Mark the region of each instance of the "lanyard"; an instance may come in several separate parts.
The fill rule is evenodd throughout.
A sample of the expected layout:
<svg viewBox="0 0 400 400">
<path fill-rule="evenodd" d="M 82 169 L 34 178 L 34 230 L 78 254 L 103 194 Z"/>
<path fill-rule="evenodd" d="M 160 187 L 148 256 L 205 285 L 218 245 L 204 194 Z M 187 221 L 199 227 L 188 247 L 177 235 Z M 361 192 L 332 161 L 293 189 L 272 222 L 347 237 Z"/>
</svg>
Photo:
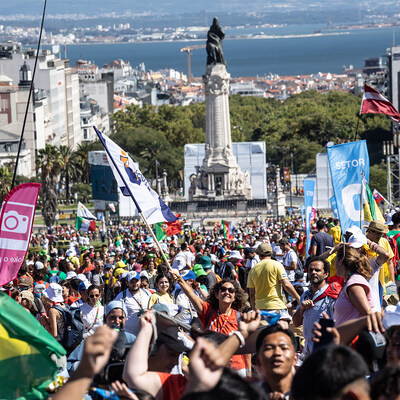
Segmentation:
<svg viewBox="0 0 400 400">
<path fill-rule="evenodd" d="M 89 332 L 95 325 L 97 321 L 99 313 L 99 305 L 97 305 L 97 309 L 95 319 L 91 327 L 87 329 L 87 332 Z"/>
</svg>

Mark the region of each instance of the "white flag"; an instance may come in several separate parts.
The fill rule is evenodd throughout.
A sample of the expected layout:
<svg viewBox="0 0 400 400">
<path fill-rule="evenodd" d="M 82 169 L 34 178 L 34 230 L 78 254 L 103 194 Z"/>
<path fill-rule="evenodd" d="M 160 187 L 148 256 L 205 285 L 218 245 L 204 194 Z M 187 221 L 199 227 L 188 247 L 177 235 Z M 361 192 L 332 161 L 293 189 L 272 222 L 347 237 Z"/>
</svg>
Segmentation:
<svg viewBox="0 0 400 400">
<path fill-rule="evenodd" d="M 126 196 L 131 196 L 139 212 L 142 212 L 147 221 L 152 224 L 165 221 L 170 222 L 176 221 L 178 219 L 153 189 L 151 188 L 139 169 L 137 164 L 133 162 L 129 155 L 110 139 L 99 131 L 94 126 L 94 128 L 106 151 L 108 160 L 113 172 L 114 176 L 121 191 Z"/>
<path fill-rule="evenodd" d="M 80 202 L 78 202 L 77 215 L 77 217 L 80 217 L 89 220 L 94 220 L 98 219 Z"/>
</svg>

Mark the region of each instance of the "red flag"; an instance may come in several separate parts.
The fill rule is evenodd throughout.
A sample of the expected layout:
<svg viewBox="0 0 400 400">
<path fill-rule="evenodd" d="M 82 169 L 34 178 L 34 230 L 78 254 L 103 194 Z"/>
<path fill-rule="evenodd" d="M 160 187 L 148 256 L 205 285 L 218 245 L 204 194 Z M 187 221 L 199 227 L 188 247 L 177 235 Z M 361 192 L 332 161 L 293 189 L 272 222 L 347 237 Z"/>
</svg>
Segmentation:
<svg viewBox="0 0 400 400">
<path fill-rule="evenodd" d="M 385 200 L 384 199 L 382 195 L 381 195 L 375 188 L 373 192 L 373 196 L 375 200 L 375 202 L 378 204 Z"/>
<path fill-rule="evenodd" d="M 400 123 L 400 114 L 393 105 L 383 96 L 376 90 L 365 84 L 363 97 L 361 105 L 360 114 L 372 113 L 383 114 L 387 115 L 396 121 Z"/>
<path fill-rule="evenodd" d="M 0 286 L 2 286 L 15 278 L 25 258 L 29 245 L 35 213 L 37 201 L 41 184 L 37 183 L 25 183 L 14 188 L 9 192 L 4 201 L 2 206 L 0 218 Z"/>
<path fill-rule="evenodd" d="M 167 236 L 171 236 L 177 234 L 179 234 L 181 231 L 181 224 L 179 220 L 181 214 L 176 214 L 177 220 L 172 222 L 166 222 L 167 226 L 166 232 Z"/>
</svg>

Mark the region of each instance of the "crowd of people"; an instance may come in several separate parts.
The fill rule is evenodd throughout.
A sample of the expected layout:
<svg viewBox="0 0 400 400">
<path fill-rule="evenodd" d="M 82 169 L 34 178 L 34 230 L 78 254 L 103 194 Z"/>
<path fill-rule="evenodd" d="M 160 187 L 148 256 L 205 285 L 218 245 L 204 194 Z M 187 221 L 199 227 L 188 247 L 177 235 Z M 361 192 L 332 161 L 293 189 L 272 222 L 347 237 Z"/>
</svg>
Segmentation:
<svg viewBox="0 0 400 400">
<path fill-rule="evenodd" d="M 243 222 L 227 233 L 218 223 L 211 229 L 202 228 L 170 237 L 158 245 L 144 226 L 137 222 L 110 227 L 101 245 L 90 236 L 61 227 L 47 234 L 33 236 L 32 243 L 41 249 L 35 252 L 29 252 L 15 280 L 1 288 L 37 319 L 66 350 L 68 356 L 58 361 L 60 375 L 70 378 L 53 396 L 54 400 L 80 399 L 88 393 L 93 399 L 110 398 L 173 400 L 184 399 L 316 399 L 396 399 L 400 394 L 400 307 L 398 289 L 400 285 L 399 251 L 400 245 L 400 212 L 389 214 L 387 224 L 375 220 L 362 229 L 354 226 L 343 233 L 338 220 L 320 218 L 314 224 L 309 249 L 300 218 L 280 222 L 272 219 Z"/>
</svg>

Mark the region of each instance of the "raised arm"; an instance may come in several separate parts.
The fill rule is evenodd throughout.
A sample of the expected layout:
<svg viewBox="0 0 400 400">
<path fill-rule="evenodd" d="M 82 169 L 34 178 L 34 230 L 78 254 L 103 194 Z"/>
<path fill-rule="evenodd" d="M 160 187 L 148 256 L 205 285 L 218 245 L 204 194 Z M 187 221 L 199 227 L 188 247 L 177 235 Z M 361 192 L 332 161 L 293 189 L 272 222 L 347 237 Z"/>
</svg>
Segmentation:
<svg viewBox="0 0 400 400">
<path fill-rule="evenodd" d="M 123 380 L 131 387 L 135 387 L 148 392 L 154 397 L 158 397 L 162 389 L 161 381 L 157 373 L 148 371 L 148 360 L 150 343 L 153 333 L 152 319 L 153 315 L 152 311 L 148 310 L 140 318 L 140 322 L 141 328 L 126 358 L 123 373 Z"/>
<path fill-rule="evenodd" d="M 375 252 L 376 252 L 378 256 L 376 259 L 376 263 L 380 266 L 384 264 L 389 258 L 390 255 L 385 249 L 374 242 L 368 240 L 367 243 L 370 248 Z"/>
<path fill-rule="evenodd" d="M 203 300 L 198 297 L 194 292 L 190 286 L 184 281 L 182 277 L 178 272 L 172 271 L 171 274 L 178 283 L 183 291 L 189 299 L 198 313 L 201 314 L 203 313 Z"/>
</svg>

